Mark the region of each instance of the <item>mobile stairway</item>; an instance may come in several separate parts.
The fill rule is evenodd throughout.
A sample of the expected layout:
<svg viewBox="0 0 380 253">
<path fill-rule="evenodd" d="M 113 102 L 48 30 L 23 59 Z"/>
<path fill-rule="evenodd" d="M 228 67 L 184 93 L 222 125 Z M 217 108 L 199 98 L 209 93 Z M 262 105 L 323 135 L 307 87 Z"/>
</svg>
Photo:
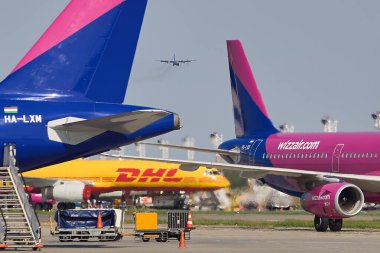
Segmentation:
<svg viewBox="0 0 380 253">
<path fill-rule="evenodd" d="M 34 250 L 38 250 L 44 246 L 41 243 L 41 229 L 39 221 L 34 210 L 29 202 L 28 196 L 24 189 L 24 184 L 22 179 L 18 173 L 18 169 L 15 165 L 16 160 L 15 157 L 16 148 L 12 145 L 5 145 L 3 151 L 4 156 L 3 163 L 3 167 L 0 167 L 0 250 L 3 250 L 7 248 L 14 249 L 29 248 Z"/>
</svg>

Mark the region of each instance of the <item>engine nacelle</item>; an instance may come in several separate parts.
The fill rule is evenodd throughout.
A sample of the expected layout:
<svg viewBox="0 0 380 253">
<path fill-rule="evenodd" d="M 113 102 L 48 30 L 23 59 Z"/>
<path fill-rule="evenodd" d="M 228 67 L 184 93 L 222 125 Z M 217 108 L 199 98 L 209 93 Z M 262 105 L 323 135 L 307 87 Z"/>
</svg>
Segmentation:
<svg viewBox="0 0 380 253">
<path fill-rule="evenodd" d="M 54 199 L 59 202 L 81 202 L 86 201 L 90 198 L 91 194 L 91 186 L 85 184 L 81 182 L 75 181 L 57 181 L 53 187 L 46 188 L 41 191 L 46 199 Z"/>
<path fill-rule="evenodd" d="M 309 192 L 305 193 L 301 196 L 301 204 L 303 209 L 316 215 L 323 218 L 328 218 L 337 219 L 346 218 L 354 216 L 360 212 L 363 206 L 364 202 L 364 197 L 363 193 L 360 188 L 355 185 L 347 183 L 331 183 L 322 185 L 315 188 Z"/>
</svg>

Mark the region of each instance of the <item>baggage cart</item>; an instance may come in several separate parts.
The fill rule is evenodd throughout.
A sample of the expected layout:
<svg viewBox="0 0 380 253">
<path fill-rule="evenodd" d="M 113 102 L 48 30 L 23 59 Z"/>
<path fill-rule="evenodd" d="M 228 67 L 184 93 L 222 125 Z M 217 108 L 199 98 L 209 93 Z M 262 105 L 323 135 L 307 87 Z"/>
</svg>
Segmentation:
<svg viewBox="0 0 380 253">
<path fill-rule="evenodd" d="M 143 242 L 148 242 L 152 239 L 154 239 L 158 242 L 165 242 L 169 240 L 180 240 L 181 231 L 184 231 L 185 240 L 190 240 L 190 234 L 191 230 L 188 226 L 188 211 L 169 211 L 167 217 L 167 228 L 158 228 L 158 218 L 157 213 L 135 213 L 135 237 L 141 238 Z"/>
<path fill-rule="evenodd" d="M 117 209 L 69 209 L 67 210 L 57 210 L 54 218 L 57 224 L 54 230 L 51 228 L 51 234 L 57 236 L 61 242 L 69 242 L 75 240 L 84 242 L 93 239 L 101 241 L 114 241 L 122 238 L 124 219 L 124 211 Z"/>
</svg>

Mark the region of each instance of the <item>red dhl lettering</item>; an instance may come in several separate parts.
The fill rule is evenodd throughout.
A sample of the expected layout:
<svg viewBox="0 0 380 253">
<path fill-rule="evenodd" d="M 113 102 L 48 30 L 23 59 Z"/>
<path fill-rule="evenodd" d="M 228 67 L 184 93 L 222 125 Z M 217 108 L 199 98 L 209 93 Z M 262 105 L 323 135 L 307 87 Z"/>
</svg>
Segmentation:
<svg viewBox="0 0 380 253">
<path fill-rule="evenodd" d="M 178 182 L 182 181 L 183 178 L 179 177 L 175 177 L 176 173 L 177 173 L 178 169 L 170 169 L 158 168 L 160 169 L 149 168 L 145 170 L 144 169 L 142 174 L 141 169 L 135 168 L 120 168 L 116 171 L 120 173 L 118 177 L 117 177 L 115 181 L 118 182 L 136 182 L 134 181 L 141 182 L 161 182 L 159 181 L 168 182 Z"/>
</svg>

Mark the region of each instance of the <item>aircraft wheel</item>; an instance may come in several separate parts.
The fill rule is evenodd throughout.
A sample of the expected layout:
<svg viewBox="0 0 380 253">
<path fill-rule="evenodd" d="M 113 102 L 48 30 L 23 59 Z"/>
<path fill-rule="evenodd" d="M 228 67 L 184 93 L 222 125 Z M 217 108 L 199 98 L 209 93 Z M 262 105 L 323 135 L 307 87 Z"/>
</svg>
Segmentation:
<svg viewBox="0 0 380 253">
<path fill-rule="evenodd" d="M 341 231 L 343 224 L 343 219 L 329 219 L 329 225 L 330 231 L 337 232 Z"/>
<path fill-rule="evenodd" d="M 50 211 L 48 210 L 52 209 L 52 205 L 49 203 L 44 203 L 42 206 L 42 210 L 46 211 Z"/>
<path fill-rule="evenodd" d="M 329 219 L 325 218 L 322 218 L 318 216 L 315 216 L 314 220 L 314 224 L 316 231 L 321 232 L 326 232 L 329 226 Z"/>
<path fill-rule="evenodd" d="M 66 203 L 63 202 L 59 202 L 57 205 L 57 209 L 60 210 L 66 210 L 67 208 Z"/>
<path fill-rule="evenodd" d="M 42 204 L 38 203 L 36 203 L 34 208 L 36 209 L 34 210 L 42 210 Z"/>
</svg>

